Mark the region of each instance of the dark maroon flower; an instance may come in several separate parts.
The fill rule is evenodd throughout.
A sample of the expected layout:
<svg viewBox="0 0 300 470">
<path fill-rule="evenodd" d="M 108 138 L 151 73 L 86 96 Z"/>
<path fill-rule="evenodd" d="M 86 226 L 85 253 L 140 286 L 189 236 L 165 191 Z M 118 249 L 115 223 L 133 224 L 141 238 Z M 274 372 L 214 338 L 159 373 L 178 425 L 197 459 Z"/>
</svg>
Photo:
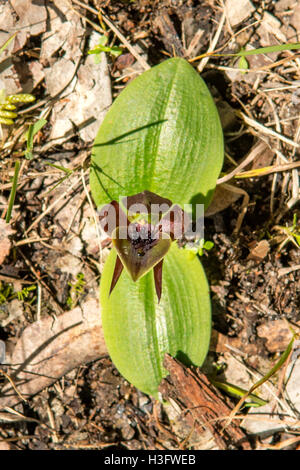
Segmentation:
<svg viewBox="0 0 300 470">
<path fill-rule="evenodd" d="M 111 294 L 125 266 L 133 281 L 136 281 L 143 276 L 153 268 L 156 293 L 160 302 L 162 287 L 162 273 L 163 259 L 170 248 L 173 240 L 183 237 L 184 226 L 187 221 L 185 212 L 177 205 L 172 205 L 171 201 L 147 190 L 138 194 L 124 198 L 122 202 L 128 215 L 123 211 L 117 201 L 113 201 L 102 209 L 100 216 L 100 221 L 103 229 L 112 239 L 115 248 L 117 252 L 117 257 L 110 289 Z"/>
</svg>

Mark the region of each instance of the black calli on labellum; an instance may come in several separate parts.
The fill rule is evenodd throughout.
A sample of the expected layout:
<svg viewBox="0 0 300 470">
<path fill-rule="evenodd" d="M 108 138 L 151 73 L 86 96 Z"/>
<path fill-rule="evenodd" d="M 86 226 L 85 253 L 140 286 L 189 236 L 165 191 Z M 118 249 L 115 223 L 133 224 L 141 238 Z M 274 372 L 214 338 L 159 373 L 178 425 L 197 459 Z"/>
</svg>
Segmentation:
<svg viewBox="0 0 300 470">
<path fill-rule="evenodd" d="M 153 268 L 156 293 L 159 302 L 162 294 L 162 277 L 163 259 L 169 250 L 173 241 L 182 237 L 187 216 L 179 205 L 172 205 L 171 201 L 149 191 L 144 191 L 135 195 L 124 198 L 122 202 L 126 208 L 128 217 L 117 201 L 113 201 L 101 209 L 100 221 L 103 229 L 111 238 L 117 253 L 116 263 L 111 283 L 110 294 L 113 290 L 125 266 L 134 283 Z"/>
</svg>

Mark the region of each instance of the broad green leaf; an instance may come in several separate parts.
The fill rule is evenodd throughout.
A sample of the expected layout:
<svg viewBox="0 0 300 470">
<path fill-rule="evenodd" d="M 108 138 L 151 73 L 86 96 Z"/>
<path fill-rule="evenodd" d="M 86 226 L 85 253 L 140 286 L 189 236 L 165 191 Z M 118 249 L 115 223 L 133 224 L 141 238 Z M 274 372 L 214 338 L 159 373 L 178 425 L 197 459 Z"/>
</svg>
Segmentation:
<svg viewBox="0 0 300 470">
<path fill-rule="evenodd" d="M 124 89 L 115 101 L 106 115 L 95 140 L 92 155 L 90 182 L 91 189 L 96 205 L 100 206 L 122 196 L 127 196 L 148 190 L 167 198 L 171 199 L 173 203 L 181 205 L 192 202 L 203 202 L 207 205 L 211 198 L 223 163 L 223 136 L 218 113 L 211 95 L 204 81 L 188 62 L 180 58 L 173 58 L 166 61 L 139 76 Z"/>
<path fill-rule="evenodd" d="M 100 298 L 102 309 L 102 322 L 106 344 L 110 355 L 115 365 L 124 377 L 143 392 L 158 397 L 158 386 L 162 378 L 167 374 L 162 364 L 166 351 L 184 362 L 200 366 L 204 361 L 208 350 L 211 330 L 211 319 L 209 290 L 204 271 L 197 257 L 182 249 L 174 242 L 164 260 L 163 271 L 162 296 L 159 304 L 157 301 L 152 270 L 136 282 L 132 281 L 128 273 L 124 269 L 113 291 L 109 297 L 109 293 L 117 252 L 113 249 L 106 262 L 101 279 L 100 290 Z"/>
</svg>

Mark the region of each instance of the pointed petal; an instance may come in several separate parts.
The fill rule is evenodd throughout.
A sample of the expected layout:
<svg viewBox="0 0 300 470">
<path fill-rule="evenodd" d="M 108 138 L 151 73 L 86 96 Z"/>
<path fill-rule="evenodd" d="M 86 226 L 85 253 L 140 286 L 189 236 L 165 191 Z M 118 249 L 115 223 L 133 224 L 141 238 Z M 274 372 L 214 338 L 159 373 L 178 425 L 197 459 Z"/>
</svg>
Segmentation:
<svg viewBox="0 0 300 470">
<path fill-rule="evenodd" d="M 111 283 L 109 295 L 110 295 L 114 288 L 123 270 L 123 265 L 119 257 L 120 256 L 117 256 L 115 266 L 113 275 Z"/>
<path fill-rule="evenodd" d="M 162 276 L 163 258 L 158 264 L 154 266 L 154 279 L 156 292 L 158 300 L 158 304 L 160 302 L 162 291 Z"/>
</svg>

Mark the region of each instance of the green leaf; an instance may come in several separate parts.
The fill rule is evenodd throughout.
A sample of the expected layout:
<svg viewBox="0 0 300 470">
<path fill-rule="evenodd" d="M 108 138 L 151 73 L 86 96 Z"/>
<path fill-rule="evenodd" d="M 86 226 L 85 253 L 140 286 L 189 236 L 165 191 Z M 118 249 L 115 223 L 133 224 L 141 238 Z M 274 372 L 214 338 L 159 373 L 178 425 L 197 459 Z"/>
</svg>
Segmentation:
<svg viewBox="0 0 300 470">
<path fill-rule="evenodd" d="M 208 241 L 205 241 L 203 248 L 208 251 L 209 251 L 214 247 L 214 243 L 212 241 L 206 240 Z"/>
<path fill-rule="evenodd" d="M 166 352 L 177 357 L 183 362 L 201 366 L 206 356 L 210 342 L 211 320 L 209 290 L 204 271 L 199 260 L 196 256 L 191 258 L 187 250 L 179 249 L 175 241 L 164 259 L 163 271 L 162 296 L 159 304 L 157 301 L 152 270 L 136 282 L 132 281 L 128 273 L 124 269 L 110 297 L 109 292 L 116 259 L 116 252 L 114 248 L 106 261 L 100 284 L 100 298 L 102 309 L 102 322 L 105 340 L 110 355 L 115 365 L 124 377 L 143 392 L 158 397 L 158 386 L 161 380 L 167 373 L 163 366 L 163 359 Z"/>
<path fill-rule="evenodd" d="M 103 205 L 120 196 L 128 196 L 147 190 L 168 198 L 178 205 L 194 202 L 208 204 L 212 196 L 223 161 L 223 136 L 218 113 L 211 95 L 206 85 L 199 75 L 188 62 L 180 58 L 173 58 L 166 61 L 139 76 L 124 89 L 115 101 L 106 115 L 95 140 L 92 155 L 90 182 L 92 194 L 97 206 Z"/>
<path fill-rule="evenodd" d="M 244 56 L 241 56 L 238 62 L 238 66 L 242 73 L 246 73 L 246 70 L 249 69 L 249 65 L 248 62 Z"/>
</svg>

